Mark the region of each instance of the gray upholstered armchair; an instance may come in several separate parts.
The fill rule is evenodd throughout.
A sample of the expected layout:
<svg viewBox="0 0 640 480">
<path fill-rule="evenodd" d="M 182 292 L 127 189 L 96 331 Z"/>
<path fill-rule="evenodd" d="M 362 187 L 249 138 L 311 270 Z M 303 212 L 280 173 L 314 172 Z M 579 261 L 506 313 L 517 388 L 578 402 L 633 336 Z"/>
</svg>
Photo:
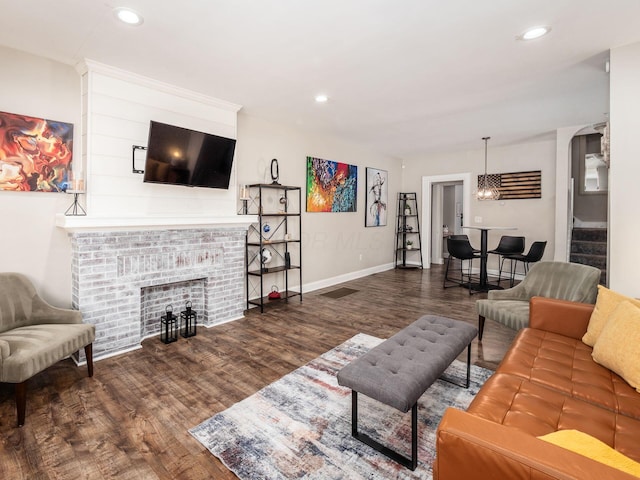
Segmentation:
<svg viewBox="0 0 640 480">
<path fill-rule="evenodd" d="M 587 303 L 595 303 L 601 271 L 594 267 L 579 264 L 563 262 L 540 262 L 532 266 L 527 275 L 521 283 L 510 289 L 489 291 L 487 299 L 477 300 L 476 306 L 479 317 L 479 340 L 482 340 L 485 319 L 488 318 L 516 330 L 523 328 L 529 324 L 529 301 L 531 297 L 538 296 Z"/>
<path fill-rule="evenodd" d="M 92 343 L 95 337 L 95 326 L 82 323 L 82 314 L 78 311 L 53 307 L 40 298 L 32 284 L 24 275 L 16 273 L 0 273 L 0 382 L 16 384 L 16 401 L 18 425 L 22 426 L 25 420 L 26 406 L 26 382 L 31 377 L 82 348 L 85 350 L 89 376 L 93 375 Z"/>
</svg>

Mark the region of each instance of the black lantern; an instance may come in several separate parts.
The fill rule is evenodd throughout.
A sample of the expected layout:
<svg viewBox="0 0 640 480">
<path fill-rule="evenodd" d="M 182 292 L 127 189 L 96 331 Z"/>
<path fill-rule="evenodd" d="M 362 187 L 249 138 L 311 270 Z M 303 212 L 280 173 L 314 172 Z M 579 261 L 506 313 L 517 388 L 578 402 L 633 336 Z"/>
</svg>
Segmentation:
<svg viewBox="0 0 640 480">
<path fill-rule="evenodd" d="M 177 332 L 178 328 L 178 319 L 173 313 L 173 309 L 171 305 L 168 305 L 165 310 L 166 314 L 161 316 L 161 330 L 160 335 L 162 343 L 168 344 L 174 342 L 178 340 Z"/>
<path fill-rule="evenodd" d="M 197 313 L 196 311 L 192 310 L 192 305 L 191 301 L 186 301 L 186 310 L 181 312 L 180 316 L 181 318 L 181 333 L 182 337 L 186 338 L 191 337 L 196 335 Z"/>
</svg>

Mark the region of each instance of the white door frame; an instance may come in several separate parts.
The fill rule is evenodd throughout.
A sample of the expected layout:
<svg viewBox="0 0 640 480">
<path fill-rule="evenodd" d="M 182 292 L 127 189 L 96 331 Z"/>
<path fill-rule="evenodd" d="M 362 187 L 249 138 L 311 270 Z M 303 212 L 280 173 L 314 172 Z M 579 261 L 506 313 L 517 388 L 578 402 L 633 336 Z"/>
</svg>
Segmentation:
<svg viewBox="0 0 640 480">
<path fill-rule="evenodd" d="M 427 260 L 423 268 L 430 268 L 432 253 L 432 239 L 431 241 L 432 231 L 431 211 L 432 205 L 432 184 L 456 182 L 462 182 L 463 194 L 463 209 L 464 223 L 469 225 L 470 219 L 471 191 L 471 172 L 462 173 L 422 177 L 422 214 L 421 223 L 423 230 L 422 234 L 423 244 L 423 259 Z"/>
</svg>

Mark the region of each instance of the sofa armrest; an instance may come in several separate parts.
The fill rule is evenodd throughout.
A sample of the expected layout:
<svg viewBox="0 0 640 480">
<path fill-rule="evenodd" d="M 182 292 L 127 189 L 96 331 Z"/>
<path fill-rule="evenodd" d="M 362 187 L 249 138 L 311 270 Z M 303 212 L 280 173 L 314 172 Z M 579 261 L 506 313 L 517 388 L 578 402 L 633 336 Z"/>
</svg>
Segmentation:
<svg viewBox="0 0 640 480">
<path fill-rule="evenodd" d="M 8 342 L 4 340 L 0 339 L 0 366 L 2 365 L 2 361 L 10 356 L 10 346 Z"/>
<path fill-rule="evenodd" d="M 55 307 L 42 300 L 39 296 L 35 296 L 32 301 L 32 309 L 31 324 L 73 324 L 82 323 L 82 315 L 80 311 Z"/>
<path fill-rule="evenodd" d="M 530 300 L 530 314 L 529 327 L 563 335 L 569 337 L 581 340 L 586 331 L 594 306 L 593 304 L 589 304 L 542 297 L 532 297 Z"/>
<path fill-rule="evenodd" d="M 501 425 L 460 410 L 449 408 L 445 413 L 439 426 L 436 437 L 436 458 L 434 462 L 434 480 L 472 478 L 478 480 L 488 479 L 531 480 L 555 479 L 596 480 L 631 480 L 635 477 L 596 461 L 544 441 L 515 428 Z"/>
</svg>

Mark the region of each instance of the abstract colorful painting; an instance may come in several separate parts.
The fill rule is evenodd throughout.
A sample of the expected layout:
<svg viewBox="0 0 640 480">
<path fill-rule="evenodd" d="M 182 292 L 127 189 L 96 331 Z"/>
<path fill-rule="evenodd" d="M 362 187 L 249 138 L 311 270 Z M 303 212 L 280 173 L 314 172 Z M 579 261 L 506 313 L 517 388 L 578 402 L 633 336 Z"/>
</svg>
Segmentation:
<svg viewBox="0 0 640 480">
<path fill-rule="evenodd" d="M 72 168 L 73 124 L 9 113 L 0 112 L 0 190 L 23 191 L 65 192 L 67 188 Z"/>
<path fill-rule="evenodd" d="M 388 177 L 387 171 L 367 167 L 366 172 L 366 196 L 365 227 L 387 226 Z"/>
<path fill-rule="evenodd" d="M 307 199 L 306 212 L 357 212 L 357 166 L 313 157 L 307 157 Z"/>
</svg>

